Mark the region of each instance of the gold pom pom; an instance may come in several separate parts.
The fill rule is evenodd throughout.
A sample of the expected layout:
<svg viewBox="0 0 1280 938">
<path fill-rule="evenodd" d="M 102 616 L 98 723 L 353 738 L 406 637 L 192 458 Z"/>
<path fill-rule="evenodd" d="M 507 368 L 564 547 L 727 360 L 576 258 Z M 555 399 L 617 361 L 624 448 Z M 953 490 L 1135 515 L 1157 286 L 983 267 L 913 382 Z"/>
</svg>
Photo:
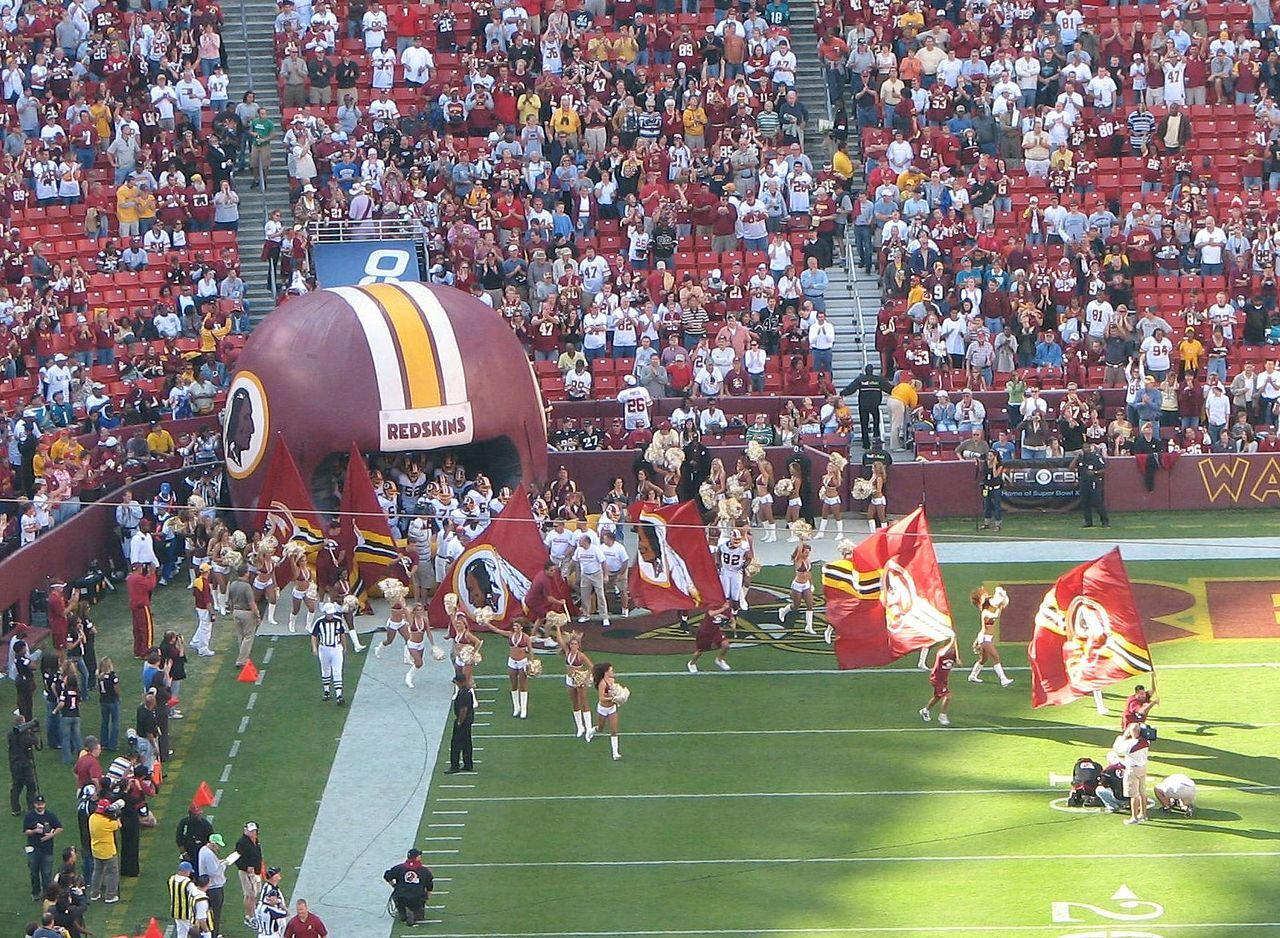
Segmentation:
<svg viewBox="0 0 1280 938">
<path fill-rule="evenodd" d="M 813 527 L 807 522 L 803 520 L 797 520 L 789 524 L 789 528 L 792 534 L 802 542 L 810 540 L 813 536 Z"/>
<path fill-rule="evenodd" d="M 569 675 L 574 686 L 585 688 L 590 687 L 592 683 L 592 672 L 584 668 L 572 670 Z"/>
<path fill-rule="evenodd" d="M 477 648 L 472 645 L 461 645 L 457 647 L 455 654 L 457 660 L 464 666 L 477 664 L 481 662 L 481 656 Z"/>
<path fill-rule="evenodd" d="M 990 596 L 989 604 L 992 609 L 997 612 L 1003 611 L 1009 604 L 1010 599 L 1005 589 L 1001 586 L 996 586 Z"/>
<path fill-rule="evenodd" d="M 545 617 L 545 621 L 546 625 L 553 629 L 558 628 L 562 628 L 567 625 L 570 619 L 569 615 L 564 612 L 552 610 L 548 612 Z"/>
<path fill-rule="evenodd" d="M 318 599 L 318 587 L 315 582 L 311 582 L 305 593 L 305 598 L 314 601 Z"/>
<path fill-rule="evenodd" d="M 192 494 L 187 501 L 188 506 L 197 510 L 202 510 L 207 507 L 207 503 L 202 497 Z"/>
<path fill-rule="evenodd" d="M 543 672 L 543 665 L 540 659 L 533 657 L 528 660 L 526 671 L 528 675 L 535 678 L 541 676 Z"/>
<path fill-rule="evenodd" d="M 858 478 L 852 483 L 851 490 L 852 497 L 856 500 L 864 500 L 869 498 L 873 495 L 875 490 L 872 481 L 867 478 Z"/>
<path fill-rule="evenodd" d="M 663 455 L 665 467 L 672 471 L 679 470 L 683 463 L 685 456 L 683 450 L 676 447 L 672 447 L 667 449 Z"/>
<path fill-rule="evenodd" d="M 736 499 L 741 499 L 745 497 L 749 494 L 747 490 L 735 476 L 729 479 L 726 489 L 726 493 L 728 497 Z"/>
<path fill-rule="evenodd" d="M 292 541 L 284 547 L 283 553 L 283 557 L 296 563 L 302 562 L 306 556 L 306 550 L 303 545 L 295 541 Z"/>
<path fill-rule="evenodd" d="M 228 567 L 233 573 L 244 561 L 243 555 L 239 551 L 226 548 L 222 550 L 222 565 Z"/>
<path fill-rule="evenodd" d="M 474 619 L 477 624 L 482 627 L 489 627 L 497 617 L 496 611 L 492 607 L 485 606 L 475 611 L 474 615 Z"/>
<path fill-rule="evenodd" d="M 746 450 L 746 457 L 751 463 L 756 464 L 767 459 L 767 454 L 762 444 L 759 441 L 753 440 L 747 443 Z"/>
<path fill-rule="evenodd" d="M 839 538 L 835 546 L 842 557 L 846 559 L 851 558 L 856 546 L 852 541 L 847 538 Z"/>
<path fill-rule="evenodd" d="M 243 551 L 247 545 L 247 537 L 243 531 L 237 530 L 231 536 L 231 543 L 234 548 L 239 551 Z"/>
<path fill-rule="evenodd" d="M 342 607 L 344 612 L 353 613 L 359 613 L 361 604 L 359 597 L 354 594 L 347 594 L 342 601 Z"/>
<path fill-rule="evenodd" d="M 710 509 L 716 507 L 719 496 L 713 485 L 709 482 L 704 482 L 699 488 L 699 495 L 705 509 Z"/>
<path fill-rule="evenodd" d="M 762 565 L 758 559 L 753 555 L 751 559 L 746 566 L 745 571 L 748 576 L 753 577 L 761 571 Z"/>
<path fill-rule="evenodd" d="M 614 684 L 611 691 L 611 696 L 615 704 L 619 706 L 624 704 L 629 700 L 631 693 L 628 687 L 618 684 Z"/>
<path fill-rule="evenodd" d="M 847 458 L 838 453 L 833 453 L 829 455 L 828 462 L 828 467 L 838 473 L 842 473 L 848 464 Z"/>
<path fill-rule="evenodd" d="M 794 488 L 794 484 L 790 478 L 779 479 L 774 488 L 774 494 L 781 497 L 788 498 L 793 494 Z"/>
<path fill-rule="evenodd" d="M 444 596 L 443 603 L 444 609 L 451 620 L 455 617 L 458 610 L 459 600 L 456 593 L 448 593 Z"/>
<path fill-rule="evenodd" d="M 376 587 L 388 601 L 394 604 L 402 603 L 409 594 L 409 588 L 397 579 L 388 577 L 377 582 Z"/>
<path fill-rule="evenodd" d="M 433 660 L 437 661 L 441 661 L 445 659 L 446 655 L 445 651 L 440 646 L 432 646 L 431 653 Z"/>
</svg>

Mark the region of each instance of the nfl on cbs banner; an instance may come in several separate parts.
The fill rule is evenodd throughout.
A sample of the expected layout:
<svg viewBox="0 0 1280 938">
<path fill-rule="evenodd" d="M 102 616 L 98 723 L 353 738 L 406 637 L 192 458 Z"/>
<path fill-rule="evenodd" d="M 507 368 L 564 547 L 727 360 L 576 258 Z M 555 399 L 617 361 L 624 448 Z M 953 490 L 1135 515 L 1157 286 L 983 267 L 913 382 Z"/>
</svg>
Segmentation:
<svg viewBox="0 0 1280 938">
<path fill-rule="evenodd" d="M 949 605 L 923 508 L 918 508 L 905 518 L 886 528 L 881 528 L 856 547 L 849 558 L 825 563 L 822 574 L 827 617 L 835 635 L 834 650 L 841 670 L 885 665 L 921 648 L 955 637 Z"/>
<path fill-rule="evenodd" d="M 1154 668 L 1120 550 L 1116 548 L 1097 560 L 1079 566 L 1060 577 L 1044 597 L 1036 616 L 1034 633 L 1027 652 L 1032 671 L 1032 706 L 1061 705 Z"/>
</svg>

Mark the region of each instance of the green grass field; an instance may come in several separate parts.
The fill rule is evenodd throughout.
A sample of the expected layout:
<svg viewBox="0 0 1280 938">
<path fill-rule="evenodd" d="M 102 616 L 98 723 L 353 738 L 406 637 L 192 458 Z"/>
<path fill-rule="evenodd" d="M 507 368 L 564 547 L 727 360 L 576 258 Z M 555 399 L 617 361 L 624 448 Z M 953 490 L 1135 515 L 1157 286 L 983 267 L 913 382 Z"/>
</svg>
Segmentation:
<svg viewBox="0 0 1280 938">
<path fill-rule="evenodd" d="M 611 762 L 607 740 L 576 741 L 558 666 L 533 682 L 529 720 L 511 719 L 499 657 L 486 660 L 478 684 L 485 705 L 476 734 L 478 775 L 436 777 L 417 840 L 440 879 L 433 924 L 394 935 L 876 935 L 1228 936 L 1280 934 L 1279 724 L 1273 688 L 1280 647 L 1273 634 L 1280 581 L 1273 561 L 1131 563 L 1160 674 L 1152 779 L 1183 771 L 1200 784 L 1200 809 L 1193 820 L 1154 815 L 1150 824 L 1127 828 L 1116 816 L 1055 810 L 1049 773 L 1068 774 L 1078 756 L 1102 757 L 1117 732 L 1118 718 L 1098 717 L 1088 701 L 1032 712 L 1025 669 L 1012 689 L 953 678 L 952 728 L 923 724 L 916 712 L 929 696 L 926 678 L 906 661 L 879 671 L 837 673 L 820 643 L 777 628 L 776 603 L 760 602 L 741 625 L 750 645 L 731 652 L 734 673 L 685 674 L 683 656 L 645 654 L 646 638 L 637 634 L 633 653 L 610 657 L 634 697 L 621 711 L 623 761 Z M 283 638 L 259 646 L 273 655 L 260 686 L 236 684 L 229 655 L 194 661 L 176 737 L 181 757 L 156 805 L 161 827 L 144 835 L 143 873 L 108 917 L 96 906 L 89 923 L 98 935 L 140 934 L 150 914 L 164 913 L 163 882 L 175 857 L 172 829 L 200 779 L 223 793 L 212 813 L 230 842 L 250 817 L 262 824 L 268 862 L 282 865 L 289 894 L 345 713 L 317 701 L 314 663 L 302 638 Z M 964 598 L 979 581 L 1006 583 L 1018 602 L 1043 590 L 1066 564 L 951 565 L 944 570 L 966 661 L 976 618 Z M 0 913 L 15 926 L 32 918 L 15 822 L 0 839 L 10 886 L 0 892 Z M 68 823 L 74 816 L 68 772 L 47 752 L 39 766 L 52 805 Z M 124 645 L 119 596 L 100 607 L 107 654 Z M 157 602 L 157 621 L 187 625 L 187 594 L 171 588 Z M 1007 665 L 1025 667 L 1022 636 L 1000 644 Z M 235 883 L 228 886 L 229 934 L 241 934 Z M 773 568 L 757 584 L 781 583 L 788 572 Z M 371 882 L 369 903 L 380 907 L 386 891 Z M 1108 694 L 1114 712 L 1128 688 Z M 223 628 L 214 645 L 225 650 L 231 637 Z M 85 730 L 96 726 L 96 707 L 90 704 Z"/>
</svg>

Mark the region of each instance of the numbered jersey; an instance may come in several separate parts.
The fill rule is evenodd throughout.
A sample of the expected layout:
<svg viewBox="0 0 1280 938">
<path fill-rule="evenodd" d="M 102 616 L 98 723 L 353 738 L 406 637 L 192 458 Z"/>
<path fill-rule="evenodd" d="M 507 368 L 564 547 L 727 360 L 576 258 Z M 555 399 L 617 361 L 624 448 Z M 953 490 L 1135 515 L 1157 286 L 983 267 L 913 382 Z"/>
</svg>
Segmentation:
<svg viewBox="0 0 1280 938">
<path fill-rule="evenodd" d="M 652 397 L 646 389 L 639 387 L 628 387 L 618 393 L 618 401 L 622 405 L 625 430 L 629 431 L 641 429 L 648 429 L 650 425 L 650 408 L 652 404 Z"/>
<path fill-rule="evenodd" d="M 749 545 L 744 541 L 734 546 L 729 540 L 725 539 L 720 541 L 717 547 L 717 563 L 722 570 L 739 571 L 745 569 L 749 556 Z"/>
</svg>

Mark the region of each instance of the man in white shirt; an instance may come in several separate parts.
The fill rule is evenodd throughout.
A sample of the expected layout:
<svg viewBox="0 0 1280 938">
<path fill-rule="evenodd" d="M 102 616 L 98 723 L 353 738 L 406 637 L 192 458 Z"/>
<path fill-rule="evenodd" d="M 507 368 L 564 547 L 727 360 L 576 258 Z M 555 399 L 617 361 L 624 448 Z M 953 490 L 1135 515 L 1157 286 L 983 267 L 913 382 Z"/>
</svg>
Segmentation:
<svg viewBox="0 0 1280 938">
<path fill-rule="evenodd" d="M 713 397 L 720 394 L 723 386 L 724 372 L 707 357 L 694 375 L 694 381 L 698 388 L 700 394 L 705 397 Z"/>
<path fill-rule="evenodd" d="M 975 430 L 983 431 L 985 419 L 985 407 L 980 401 L 975 399 L 971 390 L 964 389 L 961 400 L 956 404 L 956 419 L 960 433 L 970 433 Z"/>
<path fill-rule="evenodd" d="M 431 72 L 434 67 L 434 61 L 430 51 L 423 46 L 421 34 L 413 37 L 413 44 L 402 52 L 400 58 L 405 84 L 411 87 L 420 87 L 427 84 L 430 79 Z"/>
<path fill-rule="evenodd" d="M 578 359 L 573 370 L 566 373 L 564 379 L 565 392 L 571 400 L 585 400 L 590 397 L 593 381 L 591 373 L 586 368 L 586 364 L 582 359 Z"/>
<path fill-rule="evenodd" d="M 1157 328 L 1152 335 L 1143 341 L 1140 348 L 1143 355 L 1144 370 L 1147 375 L 1155 377 L 1157 381 L 1163 381 L 1171 368 L 1172 342 L 1167 338 L 1164 329 Z"/>
<path fill-rule="evenodd" d="M 1217 292 L 1216 297 L 1216 302 L 1208 307 L 1205 312 L 1208 319 L 1213 325 L 1222 328 L 1224 338 L 1228 341 L 1234 341 L 1234 327 L 1236 315 L 1236 308 L 1228 300 L 1226 292 Z"/>
<path fill-rule="evenodd" d="M 178 107 L 199 135 L 202 123 L 202 109 L 208 105 L 208 94 L 203 84 L 195 76 L 193 70 L 188 69 L 183 72 L 183 77 L 177 84 L 174 89 L 177 95 Z"/>
<path fill-rule="evenodd" d="M 1200 273 L 1204 276 L 1218 276 L 1224 273 L 1223 250 L 1228 238 L 1225 230 L 1217 226 L 1214 217 L 1208 217 L 1205 221 L 1205 226 L 1195 235 L 1194 246 L 1200 255 Z"/>
<path fill-rule="evenodd" d="M 630 558 L 624 545 L 616 539 L 615 532 L 611 529 L 607 529 L 602 533 L 599 548 L 603 556 L 604 564 L 606 596 L 610 591 L 618 596 L 620 606 L 624 618 L 629 616 L 630 606 L 628 587 L 628 571 Z"/>
<path fill-rule="evenodd" d="M 583 339 L 583 352 L 589 362 L 606 355 L 607 332 L 610 317 L 603 307 L 596 305 L 586 312 L 582 319 Z"/>
<path fill-rule="evenodd" d="M 174 129 L 175 112 L 178 102 L 178 95 L 175 89 L 168 83 L 168 76 L 161 72 L 157 77 L 155 85 L 151 87 L 150 96 L 151 104 L 156 110 L 161 128 L 170 131 Z"/>
<path fill-rule="evenodd" d="M 577 620 L 584 623 L 589 616 L 600 615 L 602 619 L 602 628 L 610 628 L 606 595 L 604 570 L 605 556 L 600 546 L 593 542 L 592 538 L 583 534 L 578 540 L 571 558 L 577 566 L 579 575 L 579 605 L 581 614 Z"/>
<path fill-rule="evenodd" d="M 379 0 L 373 0 L 363 17 L 361 25 L 363 30 L 366 52 L 371 52 L 381 48 L 385 41 L 388 24 L 388 18 Z"/>
<path fill-rule="evenodd" d="M 563 573 L 567 576 L 572 561 L 577 538 L 574 533 L 567 530 L 563 520 L 556 520 L 553 524 L 553 529 L 545 535 L 544 542 L 547 548 L 550 560 L 558 565 Z"/>
<path fill-rule="evenodd" d="M 728 425 L 727 418 L 724 411 L 719 407 L 717 399 L 713 398 L 708 403 L 708 407 L 702 411 L 699 417 L 699 431 L 704 435 L 721 435 L 727 431 Z"/>
<path fill-rule="evenodd" d="M 1088 335 L 1091 340 L 1101 342 L 1105 337 L 1107 328 L 1115 314 L 1111 304 L 1101 293 L 1099 296 L 1087 304 L 1085 308 L 1085 317 Z"/>
<path fill-rule="evenodd" d="M 959 309 L 953 307 L 947 319 L 942 320 L 939 327 L 940 335 L 944 343 L 953 368 L 960 369 L 964 368 L 968 323 L 959 317 Z"/>
<path fill-rule="evenodd" d="M 832 372 L 832 365 L 833 348 L 835 340 L 835 329 L 833 324 L 827 321 L 825 312 L 817 312 L 814 324 L 810 326 L 808 336 L 812 362 L 812 367 L 815 372 Z"/>
</svg>

